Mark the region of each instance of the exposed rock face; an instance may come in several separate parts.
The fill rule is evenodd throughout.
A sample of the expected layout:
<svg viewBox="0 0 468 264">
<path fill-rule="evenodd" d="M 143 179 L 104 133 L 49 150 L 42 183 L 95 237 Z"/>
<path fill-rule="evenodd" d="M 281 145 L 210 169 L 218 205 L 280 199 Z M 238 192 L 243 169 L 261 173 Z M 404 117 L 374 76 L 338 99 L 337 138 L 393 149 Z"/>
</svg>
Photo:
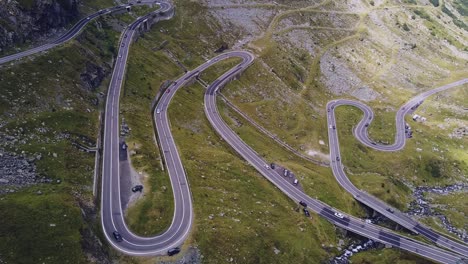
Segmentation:
<svg viewBox="0 0 468 264">
<path fill-rule="evenodd" d="M 83 84 L 88 90 L 93 91 L 98 87 L 99 87 L 103 79 L 107 76 L 107 72 L 105 69 L 90 62 L 86 62 L 86 68 L 85 72 L 80 75 L 80 78 Z"/>
<path fill-rule="evenodd" d="M 54 33 L 57 29 L 65 26 L 77 18 L 79 14 L 78 9 L 78 0 L 38 0 L 26 1 L 2 0 L 0 3 L 0 52 L 4 49 L 11 46 L 24 43 L 31 40 L 39 38 L 45 35 Z"/>
</svg>

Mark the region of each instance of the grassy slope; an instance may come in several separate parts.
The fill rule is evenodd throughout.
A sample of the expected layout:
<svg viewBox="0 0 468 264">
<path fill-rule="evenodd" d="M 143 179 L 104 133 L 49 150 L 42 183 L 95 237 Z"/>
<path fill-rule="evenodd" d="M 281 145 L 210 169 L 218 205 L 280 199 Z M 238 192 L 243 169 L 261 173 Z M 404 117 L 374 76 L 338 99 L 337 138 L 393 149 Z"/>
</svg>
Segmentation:
<svg viewBox="0 0 468 264">
<path fill-rule="evenodd" d="M 371 102 L 370 106 L 376 110 L 376 118 L 370 129 L 371 137 L 377 140 L 393 142 L 394 132 L 394 110 L 417 91 L 399 89 L 397 85 L 381 85 L 374 81 L 388 78 L 388 72 L 393 72 L 396 65 L 404 65 L 408 60 L 413 65 L 404 67 L 408 73 L 407 67 L 416 67 L 421 70 L 430 65 L 430 74 L 420 74 L 410 77 L 412 82 L 426 89 L 466 77 L 466 72 L 462 74 L 464 62 L 443 50 L 435 56 L 431 55 L 439 47 L 437 43 L 446 39 L 456 47 L 460 48 L 460 32 L 455 28 L 445 32 L 436 18 L 442 13 L 429 7 L 424 9 L 431 13 L 432 19 L 430 24 L 425 24 L 429 29 L 429 34 L 423 31 L 431 40 L 427 42 L 417 42 L 418 48 L 412 53 L 379 48 L 379 42 L 369 31 L 378 31 L 364 12 L 361 16 L 361 22 L 357 26 L 354 38 L 331 33 L 325 38 L 314 41 L 320 43 L 319 54 L 312 54 L 312 60 L 304 55 L 304 50 L 291 48 L 287 42 L 282 42 L 269 34 L 250 45 L 261 53 L 259 60 L 266 63 L 268 70 L 258 63 L 251 66 L 256 69 L 250 77 L 248 71 L 241 80 L 228 85 L 224 93 L 246 113 L 268 129 L 298 148 L 308 145 L 327 153 L 327 146 L 319 146 L 316 141 L 327 138 L 324 120 L 324 103 L 333 98 L 317 80 L 320 75 L 319 68 L 315 64 L 322 54 L 323 50 L 336 49 L 339 56 L 356 53 L 356 61 L 361 60 L 356 71 L 363 80 L 372 84 L 372 88 L 391 98 L 383 102 Z M 409 140 L 406 149 L 397 153 L 385 153 L 373 151 L 362 146 L 351 136 L 352 127 L 361 115 L 358 110 L 347 107 L 338 108 L 338 115 L 344 163 L 353 182 L 358 186 L 401 209 L 405 209 L 411 198 L 411 193 L 405 182 L 416 185 L 442 185 L 464 180 L 468 169 L 462 146 L 467 144 L 466 139 L 453 139 L 447 136 L 456 126 L 453 122 L 447 130 L 438 128 L 449 117 L 465 124 L 467 119 L 461 115 L 461 109 L 466 102 L 466 86 L 447 92 L 449 98 L 441 102 L 428 99 L 425 105 L 438 104 L 438 108 L 428 107 L 417 110 L 427 109 L 424 114 L 430 121 L 424 124 L 410 123 L 415 133 L 415 138 Z M 401 35 L 409 41 L 416 41 L 411 37 L 422 32 L 411 26 L 411 33 L 406 33 L 401 29 L 392 29 L 395 34 Z M 379 68 L 372 53 L 388 57 L 388 64 L 377 71 L 377 78 L 373 72 Z M 395 6 L 394 10 L 405 10 L 396 12 L 398 20 L 411 15 L 414 11 Z M 361 43 L 369 36 L 373 42 L 369 49 Z M 429 61 L 422 63 L 415 60 L 414 55 L 427 57 Z M 320 31 L 311 27 L 311 38 L 317 39 Z M 310 78 L 304 90 L 300 81 L 304 75 Z M 310 74 L 295 71 L 302 67 L 310 67 Z M 324 4 L 323 10 L 332 10 L 333 1 Z M 434 72 L 434 64 L 442 70 L 443 74 Z M 392 28 L 395 20 L 383 20 Z M 281 15 L 277 15 L 273 21 L 280 24 Z M 303 12 L 296 12 L 297 17 L 304 16 Z M 440 149 L 444 152 L 430 151 L 434 148 Z M 384 13 L 385 4 L 379 7 Z M 421 148 L 424 152 L 418 152 L 416 148 Z M 296 98 L 299 93 L 303 98 Z M 433 163 L 437 169 L 433 170 Z M 270 25 L 269 30 L 275 27 Z"/>
<path fill-rule="evenodd" d="M 299 81 L 293 79 L 299 76 L 308 76 L 307 73 L 300 69 L 315 61 L 300 51 L 289 53 L 289 51 L 273 42 L 263 43 L 261 56 L 240 80 L 229 84 L 224 92 L 247 113 L 263 125 L 291 143 L 298 142 L 296 147 L 319 147 L 323 152 L 327 151 L 326 146 L 319 146 L 317 138 L 327 141 L 323 131 L 326 131 L 320 109 L 329 96 L 317 82 L 310 85 L 316 89 L 307 89 L 305 93 L 294 90 L 302 89 Z M 207 211 L 214 210 L 213 219 L 222 207 L 218 203 L 203 204 L 203 210 L 197 202 L 198 190 L 196 181 L 205 181 L 208 187 L 203 188 L 206 196 L 202 198 L 211 200 L 211 191 L 221 188 L 223 193 L 230 196 L 232 189 L 225 190 L 226 183 L 210 182 L 210 168 L 216 168 L 213 172 L 219 181 L 225 181 L 217 170 L 229 172 L 229 181 L 237 182 L 236 168 L 231 165 L 233 162 L 216 151 L 209 149 L 203 143 L 203 138 L 209 140 L 209 147 L 216 146 L 215 136 L 205 136 L 204 126 L 207 125 L 205 119 L 194 114 L 203 115 L 201 109 L 191 108 L 203 102 L 195 99 L 198 93 L 193 87 L 188 88 L 176 97 L 172 107 L 181 106 L 184 110 L 177 108 L 176 113 L 171 114 L 173 127 L 177 143 L 184 158 L 184 163 L 189 173 L 189 178 L 194 194 L 197 228 L 192 238 L 199 246 L 209 262 L 221 258 L 225 243 L 213 237 L 222 233 L 206 231 L 205 221 L 214 221 L 206 218 Z M 344 108 L 339 109 L 340 139 L 344 146 L 344 161 L 354 174 L 351 179 L 360 187 L 404 210 L 408 201 L 409 189 L 402 182 L 408 180 L 403 176 L 414 169 L 423 171 L 422 178 L 415 180 L 417 183 L 428 182 L 434 184 L 438 179 L 434 179 L 426 169 L 428 163 L 420 164 L 418 160 L 410 159 L 406 163 L 401 163 L 401 154 L 378 153 L 361 147 L 355 141 L 350 132 L 352 126 L 360 115 L 357 111 Z M 277 161 L 297 171 L 308 193 L 348 212 L 358 214 L 362 212 L 349 202 L 349 197 L 344 193 L 342 197 L 335 195 L 340 189 L 327 171 L 296 160 L 263 137 L 245 123 L 240 127 L 233 126 L 245 141 L 271 161 Z M 169 22 L 165 22 L 160 26 L 169 31 L 168 35 L 157 33 L 156 43 L 151 45 L 155 47 L 165 39 L 170 40 L 169 49 L 190 68 L 196 66 L 201 60 L 194 54 L 207 54 L 206 49 L 210 47 L 209 30 L 204 28 L 205 22 L 195 20 L 186 8 L 199 11 L 193 4 L 178 2 L 178 16 Z M 377 119 L 371 130 L 371 136 L 385 141 L 392 139 L 393 114 L 383 108 L 377 112 Z M 360 36 L 360 34 L 347 38 L 346 34 L 333 38 L 332 43 L 324 41 L 325 50 L 334 47 L 334 45 L 346 45 L 346 41 Z M 387 260 L 394 259 L 397 257 L 413 261 L 413 258 L 384 251 L 384 254 L 390 255 Z M 227 120 L 232 126 L 233 122 L 230 118 L 236 115 L 220 105 Z M 239 240 L 231 238 L 231 231 L 224 231 L 222 234 L 228 234 L 230 243 L 237 244 Z M 297 72 L 291 75 L 288 67 L 283 65 L 297 65 Z M 410 150 L 404 150 L 406 157 L 414 155 L 415 147 Z M 140 73 L 141 80 L 148 78 L 149 70 Z M 263 67 L 261 60 L 276 71 L 271 75 L 271 70 Z M 206 79 L 211 80 L 217 71 L 206 74 Z M 375 160 L 391 161 L 377 166 Z M 231 251 L 225 254 L 237 259 L 237 254 L 233 255 Z M 159 79 L 159 70 L 151 73 Z M 160 54 L 155 54 L 158 59 L 166 61 Z M 364 26 L 357 24 L 358 34 Z M 201 41 L 193 41 L 193 35 L 199 37 Z M 218 164 L 230 161 L 225 167 Z M 157 220 L 153 225 L 161 228 Z M 141 216 L 139 209 L 133 212 Z M 407 98 L 408 93 L 399 92 Z M 193 23 L 202 28 L 193 28 Z M 222 36 L 229 41 L 228 34 Z M 402 172 L 390 168 L 398 167 Z M 250 205 L 242 204 L 239 209 Z M 147 88 L 155 93 L 155 88 Z M 331 186 L 325 190 L 321 186 Z M 200 241 L 200 231 L 204 238 Z M 226 199 L 220 198 L 224 204 Z M 361 23 L 367 20 L 361 18 Z M 200 33 L 205 30 L 206 35 Z M 175 78 L 171 75 L 166 78 Z M 210 27 L 217 28 L 211 24 Z"/>
<path fill-rule="evenodd" d="M 285 261 L 304 262 L 311 258 L 324 259 L 328 255 L 321 247 L 322 242 L 327 245 L 336 243 L 334 227 L 314 214 L 312 222 L 306 221 L 301 214 L 294 211 L 295 205 L 242 160 L 215 134 L 204 116 L 203 107 L 203 88 L 195 84 L 179 91 L 169 109 L 173 132 L 189 179 L 195 207 L 195 227 L 190 240 L 199 247 L 207 263 L 216 263 L 232 258 L 241 262 L 281 263 Z M 167 175 L 161 171 L 156 150 L 149 142 L 152 134 L 150 107 L 152 95 L 156 94 L 159 85 L 163 80 L 174 79 L 182 73 L 165 56 L 161 51 L 151 53 L 150 48 L 157 47 L 165 40 L 169 41 L 168 49 L 190 68 L 198 65 L 218 46 L 210 45 L 211 31 L 216 25 L 193 16 L 194 12 L 199 13 L 205 11 L 195 3 L 178 2 L 178 16 L 169 21 L 160 23 L 133 46 L 123 100 L 122 111 L 132 129 L 130 149 L 135 142 L 137 170 L 143 170 L 148 174 L 149 188 L 159 190 L 161 185 L 167 186 Z M 340 189 L 329 172 L 298 160 L 247 126 L 243 126 L 239 132 L 255 148 L 268 157 L 294 169 L 301 177 L 308 192 L 344 210 L 356 213 L 362 213 L 344 192 L 339 198 L 335 194 Z M 127 218 L 132 229 L 143 234 L 155 233 L 166 228 L 171 216 L 167 211 L 161 212 L 162 204 L 171 203 L 170 193 L 159 195 L 152 192 L 130 209 Z M 235 61 L 228 61 L 204 74 L 203 79 L 210 82 Z M 324 191 L 320 188 L 324 183 L 334 188 Z M 246 71 L 246 76 L 253 75 L 255 67 Z M 274 247 L 282 251 L 277 255 L 272 254 Z M 129 258 L 124 259 L 130 263 L 137 260 Z M 274 146 L 274 151 L 266 149 Z"/>
<path fill-rule="evenodd" d="M 458 110 L 464 105 L 460 100 L 451 100 L 443 103 L 444 112 L 436 109 L 430 113 L 431 125 L 411 124 L 415 133 L 415 138 L 409 141 L 405 150 L 397 153 L 385 153 L 373 151 L 362 146 L 352 137 L 351 132 L 361 114 L 355 109 L 344 107 L 338 110 L 338 115 L 344 163 L 355 184 L 403 210 L 409 201 L 410 191 L 402 182 L 409 182 L 416 185 L 426 184 L 439 185 L 447 184 L 462 180 L 468 169 L 466 163 L 460 153 L 460 145 L 466 144 L 466 140 L 451 139 L 447 135 L 449 131 L 438 130 L 436 125 L 442 123 L 445 117 L 455 116 L 459 120 L 467 120 L 458 114 L 456 109 L 449 110 L 448 104 L 455 104 Z M 263 38 L 253 44 L 261 51 L 261 58 L 284 81 L 282 93 L 277 92 L 269 82 L 273 74 L 263 73 L 262 66 L 258 69 L 250 82 L 239 85 L 233 84 L 229 86 L 226 93 L 240 108 L 267 128 L 288 141 L 301 142 L 313 141 L 310 145 L 317 147 L 317 140 L 327 138 L 324 122 L 324 103 L 333 98 L 317 80 L 320 73 L 316 64 L 317 60 L 301 60 L 302 49 L 290 51 L 287 42 L 278 42 L 276 38 L 267 39 Z M 342 39 L 332 38 L 320 45 L 337 56 L 348 57 L 348 61 L 357 61 L 357 66 L 350 64 L 360 78 L 372 84 L 372 88 L 390 97 L 384 102 L 371 102 L 370 106 L 376 109 L 376 119 L 370 128 L 370 134 L 374 139 L 393 143 L 394 131 L 394 110 L 415 92 L 393 89 L 372 81 L 387 78 L 386 72 L 392 67 L 382 68 L 380 78 L 373 79 L 376 66 L 371 53 L 380 53 L 384 56 L 393 51 L 380 49 L 381 44 L 375 37 L 379 31 L 371 22 L 366 11 L 361 14 L 361 21 L 356 28 L 356 38 L 343 37 Z M 459 74 L 463 67 L 460 60 L 455 63 L 446 63 L 457 60 L 445 51 L 435 56 L 428 56 L 431 63 L 451 72 L 450 75 L 435 74 L 434 79 L 422 75 L 414 76 L 412 82 L 421 84 L 426 89 L 466 77 L 466 74 Z M 292 62 L 310 67 L 309 84 L 301 93 L 307 104 L 294 97 L 300 84 L 300 79 L 286 66 Z M 448 37 L 437 33 L 432 34 L 433 40 L 424 43 L 418 42 L 418 48 L 414 53 L 421 57 L 435 47 L 434 43 Z M 402 50 L 397 58 L 389 59 L 390 64 L 400 61 L 410 60 L 417 69 L 427 66 L 415 61 L 414 54 L 405 54 Z M 395 20 L 384 20 L 395 34 L 401 35 L 409 41 L 415 41 L 410 37 L 418 29 L 412 28 L 410 33 L 404 33 L 405 30 L 392 28 Z M 431 30 L 437 30 L 441 27 L 436 20 L 440 12 L 429 7 L 427 12 L 433 13 Z M 398 20 L 402 20 L 404 16 L 411 13 L 400 7 L 392 7 Z M 463 98 L 466 89 L 459 88 L 446 93 L 462 93 L 461 97 L 451 96 L 452 99 Z M 434 146 L 444 146 L 444 154 L 427 151 Z M 323 4 L 323 10 L 334 10 L 335 1 Z M 430 165 L 436 163 L 440 168 L 441 176 L 435 175 Z M 313 122 L 319 123 L 312 131 L 307 127 Z M 373 44 L 368 47 L 361 44 L 369 39 Z M 268 105 L 279 104 L 285 108 L 272 108 Z M 289 98 L 290 103 L 284 99 L 284 94 L 293 94 Z M 288 120 L 289 127 L 282 126 L 282 120 Z M 301 19 L 303 12 L 296 12 L 297 19 Z M 415 148 L 421 148 L 426 151 L 419 153 Z M 458 48 L 458 42 L 453 40 L 453 45 Z M 322 53 L 312 55 L 319 59 Z M 327 152 L 326 148 L 319 146 L 320 150 Z M 437 80 L 428 85 L 428 80 Z M 252 94 L 262 95 L 252 98 Z M 378 7 L 383 9 L 385 5 Z M 313 119 L 318 116 L 318 120 Z"/>
<path fill-rule="evenodd" d="M 79 41 L 73 41 L 32 59 L 28 58 L 16 65 L 2 68 L 0 87 L 2 92 L 0 113 L 7 124 L 0 130 L 7 133 L 23 128 L 26 143 L 17 145 L 9 151 L 22 152 L 35 156 L 41 153 L 42 159 L 36 161 L 39 174 L 55 181 L 51 184 L 41 184 L 19 190 L 0 199 L 0 218 L 3 219 L 0 229 L 0 258 L 4 261 L 18 263 L 31 263 L 39 261 L 49 263 L 86 263 L 86 257 L 82 247 L 84 233 L 95 232 L 101 229 L 91 219 L 94 209 L 92 191 L 94 156 L 80 151 L 71 145 L 71 141 L 57 136 L 63 134 L 71 134 L 71 140 L 81 141 L 79 137 L 85 137 L 92 141 L 96 138 L 98 127 L 98 107 L 94 103 L 98 91 L 104 90 L 107 85 L 107 78 L 94 93 L 85 89 L 79 80 L 80 73 L 84 71 L 88 62 L 102 67 L 109 72 L 118 34 L 110 28 L 107 17 L 98 21 L 101 29 L 97 29 L 96 24 L 89 25 L 79 37 Z M 44 134 L 36 131 L 41 127 L 49 129 Z M 51 153 L 57 153 L 56 159 Z M 60 185 L 54 180 L 61 180 Z M 36 194 L 40 190 L 42 195 Z"/>
</svg>

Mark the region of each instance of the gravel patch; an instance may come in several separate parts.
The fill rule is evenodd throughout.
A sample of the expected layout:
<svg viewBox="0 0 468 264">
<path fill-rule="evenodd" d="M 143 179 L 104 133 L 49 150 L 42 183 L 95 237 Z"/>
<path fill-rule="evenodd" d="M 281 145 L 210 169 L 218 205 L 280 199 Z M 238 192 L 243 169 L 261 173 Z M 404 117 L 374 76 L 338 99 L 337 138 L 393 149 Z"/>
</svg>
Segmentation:
<svg viewBox="0 0 468 264">
<path fill-rule="evenodd" d="M 379 93 L 373 90 L 358 77 L 346 64 L 335 57 L 330 52 L 326 52 L 320 61 L 321 78 L 320 79 L 331 92 L 337 95 L 347 94 L 363 101 L 371 101 L 377 98 L 382 99 L 382 95 Z"/>
<path fill-rule="evenodd" d="M 49 183 L 52 181 L 44 177 L 40 177 L 36 172 L 36 167 L 34 163 L 35 159 L 40 159 L 42 158 L 41 154 L 35 157 L 27 157 L 24 155 L 19 155 L 12 153 L 5 152 L 4 150 L 0 149 L 0 194 L 2 194 L 14 192 L 20 188 L 30 186 L 39 183 Z"/>
<path fill-rule="evenodd" d="M 228 29 L 234 27 L 242 32 L 246 34 L 255 35 L 260 35 L 267 28 L 269 23 L 276 12 L 275 10 L 267 9 L 251 8 L 247 8 L 242 7 L 238 8 L 225 8 L 221 9 L 211 10 L 211 14 L 219 21 L 223 28 Z"/>
</svg>

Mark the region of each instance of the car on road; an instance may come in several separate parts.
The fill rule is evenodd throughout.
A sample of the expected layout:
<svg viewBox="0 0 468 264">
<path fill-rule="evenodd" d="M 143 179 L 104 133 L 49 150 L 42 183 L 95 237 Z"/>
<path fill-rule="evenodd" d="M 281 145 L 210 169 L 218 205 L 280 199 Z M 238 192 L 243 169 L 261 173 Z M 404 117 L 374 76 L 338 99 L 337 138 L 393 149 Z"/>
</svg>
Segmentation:
<svg viewBox="0 0 468 264">
<path fill-rule="evenodd" d="M 368 219 L 365 219 L 365 223 L 372 224 L 372 220 Z"/>
<path fill-rule="evenodd" d="M 122 55 L 120 53 L 119 58 L 122 58 Z"/>
<path fill-rule="evenodd" d="M 371 144 L 376 145 L 378 145 L 374 142 L 371 142 Z"/>
<path fill-rule="evenodd" d="M 340 157 L 338 155 L 336 158 L 336 161 L 340 161 Z"/>
<path fill-rule="evenodd" d="M 276 165 L 273 163 L 270 164 L 271 169 L 275 169 Z"/>
<path fill-rule="evenodd" d="M 369 123 L 367 123 L 366 122 L 365 127 L 368 127 L 369 125 Z"/>
<path fill-rule="evenodd" d="M 269 170 L 271 168 L 266 164 L 264 165 L 267 170 Z"/>
<path fill-rule="evenodd" d="M 387 208 L 386 210 L 391 213 L 394 213 L 394 210 L 391 208 Z"/>
<path fill-rule="evenodd" d="M 335 211 L 334 215 L 339 218 L 342 219 L 344 219 L 344 215 L 340 213 L 336 212 Z"/>
<path fill-rule="evenodd" d="M 114 231 L 113 234 L 114 237 L 117 242 L 122 242 L 123 240 L 123 238 L 122 237 L 118 231 Z"/>
<path fill-rule="evenodd" d="M 166 93 L 170 93 L 170 89 L 167 89 Z"/>
<path fill-rule="evenodd" d="M 143 186 L 141 185 L 137 185 L 132 188 L 132 192 L 142 192 L 143 188 Z"/>
<path fill-rule="evenodd" d="M 303 211 L 306 217 L 310 217 L 310 212 L 307 210 L 309 209 L 303 208 Z"/>
<path fill-rule="evenodd" d="M 304 207 L 307 207 L 307 203 L 303 202 L 305 201 L 300 201 L 299 204 Z"/>
<path fill-rule="evenodd" d="M 161 110 L 158 108 L 156 111 L 157 114 L 160 114 Z"/>
<path fill-rule="evenodd" d="M 335 129 L 337 128 L 333 125 L 332 128 Z"/>
<path fill-rule="evenodd" d="M 298 179 L 294 179 L 293 183 L 294 185 L 298 185 Z"/>
<path fill-rule="evenodd" d="M 122 42 L 121 47 L 124 47 L 126 45 L 123 43 Z"/>
<path fill-rule="evenodd" d="M 179 253 L 180 252 L 180 248 L 178 247 L 174 247 L 176 248 L 169 249 L 167 253 L 169 255 L 167 256 L 172 256 Z"/>
</svg>

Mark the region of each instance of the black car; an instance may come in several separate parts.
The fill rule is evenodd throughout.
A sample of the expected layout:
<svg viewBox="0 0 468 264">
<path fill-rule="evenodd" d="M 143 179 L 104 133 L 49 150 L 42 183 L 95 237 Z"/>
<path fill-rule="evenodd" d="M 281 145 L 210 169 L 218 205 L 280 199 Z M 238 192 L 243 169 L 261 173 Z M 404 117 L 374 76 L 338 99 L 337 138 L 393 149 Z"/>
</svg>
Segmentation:
<svg viewBox="0 0 468 264">
<path fill-rule="evenodd" d="M 132 188 L 132 192 L 142 192 L 143 188 L 143 186 L 141 185 L 137 185 Z"/>
<path fill-rule="evenodd" d="M 176 247 L 176 248 L 169 249 L 168 252 L 168 256 L 172 256 L 179 253 L 180 252 L 180 248 Z"/>
<path fill-rule="evenodd" d="M 394 213 L 394 210 L 391 208 L 387 208 L 386 210 L 391 213 Z"/>
<path fill-rule="evenodd" d="M 366 122 L 365 127 L 368 127 L 369 125 L 369 123 L 367 123 Z"/>
<path fill-rule="evenodd" d="M 303 202 L 305 201 L 300 201 L 299 204 L 304 207 L 307 207 L 307 203 Z"/>
<path fill-rule="evenodd" d="M 340 161 L 340 157 L 337 156 L 336 159 L 336 161 Z"/>
<path fill-rule="evenodd" d="M 115 231 L 114 230 L 113 235 L 114 237 L 117 242 L 121 242 L 123 241 L 122 237 L 119 232 Z"/>
<path fill-rule="evenodd" d="M 275 169 L 276 165 L 273 163 L 270 164 L 271 169 Z"/>
<path fill-rule="evenodd" d="M 332 128 L 335 129 L 337 128 L 333 125 Z"/>
<path fill-rule="evenodd" d="M 310 212 L 305 208 L 303 208 L 303 211 L 306 217 L 310 217 Z"/>
</svg>

